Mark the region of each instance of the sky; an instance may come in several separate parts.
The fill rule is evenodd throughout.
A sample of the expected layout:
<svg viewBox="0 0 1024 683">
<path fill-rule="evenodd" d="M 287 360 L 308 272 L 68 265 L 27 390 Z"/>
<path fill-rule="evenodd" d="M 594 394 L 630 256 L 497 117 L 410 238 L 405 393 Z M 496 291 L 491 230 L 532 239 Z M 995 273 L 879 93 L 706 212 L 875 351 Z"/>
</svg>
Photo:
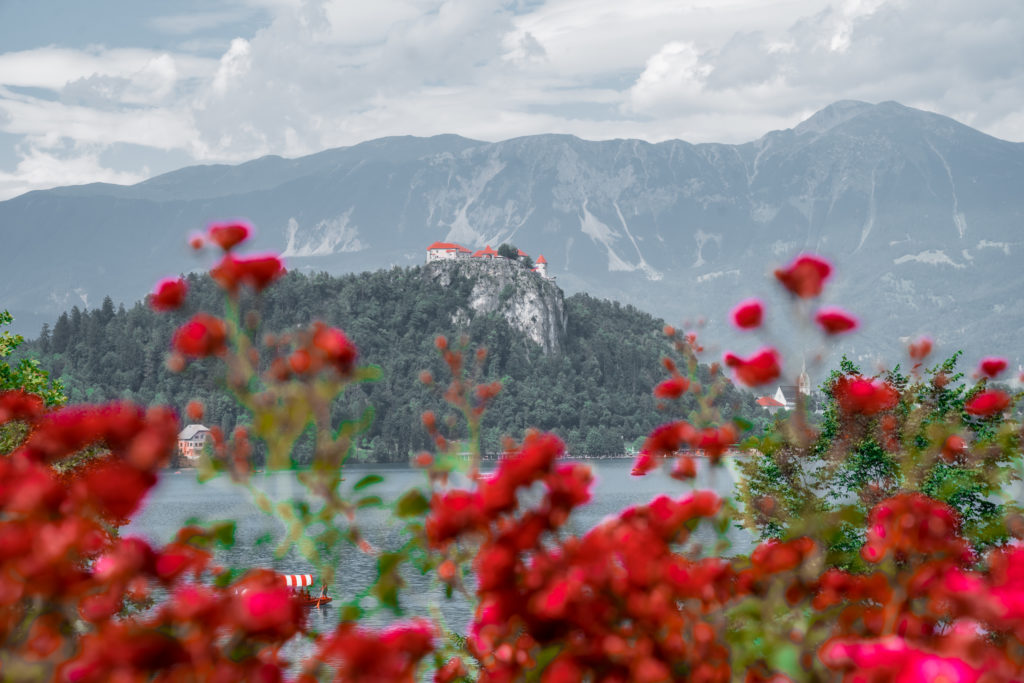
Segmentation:
<svg viewBox="0 0 1024 683">
<path fill-rule="evenodd" d="M 179 167 L 200 163 L 235 163 L 271 154 L 293 157 L 385 136 L 453 133 L 488 142 L 541 133 L 567 133 L 591 140 L 619 138 L 739 143 L 790 127 L 836 100 L 895 101 L 952 117 L 998 138 L 1024 142 L 1024 3 L 1020 0 L 229 0 L 91 0 L 0 0 L 0 200 L 42 188 L 99 181 L 130 184 Z"/>
</svg>

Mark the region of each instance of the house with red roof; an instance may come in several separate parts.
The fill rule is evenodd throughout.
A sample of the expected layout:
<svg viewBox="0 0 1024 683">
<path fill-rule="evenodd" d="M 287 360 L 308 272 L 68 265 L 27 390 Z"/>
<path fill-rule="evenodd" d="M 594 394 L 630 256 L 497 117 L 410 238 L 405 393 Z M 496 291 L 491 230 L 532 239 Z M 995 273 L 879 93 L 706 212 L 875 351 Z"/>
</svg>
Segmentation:
<svg viewBox="0 0 1024 683">
<path fill-rule="evenodd" d="M 437 241 L 427 247 L 427 263 L 440 260 L 452 260 L 470 257 L 472 251 L 456 243 L 450 243 Z"/>
<path fill-rule="evenodd" d="M 801 395 L 808 398 L 811 394 L 810 387 L 810 380 L 804 368 L 798 377 L 797 385 L 779 385 L 772 396 L 763 396 L 756 399 L 756 403 L 767 410 L 773 415 L 780 409 L 795 410 L 801 402 Z"/>
<path fill-rule="evenodd" d="M 756 399 L 756 403 L 768 411 L 770 415 L 774 415 L 778 410 L 786 407 L 786 404 L 778 400 L 772 396 L 763 396 Z"/>
<path fill-rule="evenodd" d="M 474 258 L 478 258 L 493 259 L 498 257 L 498 253 L 494 250 L 488 245 L 483 250 L 479 250 L 471 255 Z"/>
</svg>

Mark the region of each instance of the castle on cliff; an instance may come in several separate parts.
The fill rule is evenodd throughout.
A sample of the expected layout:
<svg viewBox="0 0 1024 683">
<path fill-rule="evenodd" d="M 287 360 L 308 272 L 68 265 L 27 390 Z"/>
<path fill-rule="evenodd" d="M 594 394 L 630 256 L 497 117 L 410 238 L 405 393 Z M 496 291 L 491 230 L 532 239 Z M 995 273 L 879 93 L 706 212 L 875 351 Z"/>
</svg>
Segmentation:
<svg viewBox="0 0 1024 683">
<path fill-rule="evenodd" d="M 427 247 L 426 262 L 468 259 L 482 259 L 486 260 L 499 259 L 511 260 L 500 255 L 488 245 L 484 249 L 473 252 L 459 244 L 437 241 Z M 549 275 L 547 269 L 547 262 L 543 255 L 539 255 L 531 271 L 550 281 L 556 279 Z M 528 258 L 528 254 L 519 249 L 517 255 L 520 262 L 524 257 Z"/>
</svg>

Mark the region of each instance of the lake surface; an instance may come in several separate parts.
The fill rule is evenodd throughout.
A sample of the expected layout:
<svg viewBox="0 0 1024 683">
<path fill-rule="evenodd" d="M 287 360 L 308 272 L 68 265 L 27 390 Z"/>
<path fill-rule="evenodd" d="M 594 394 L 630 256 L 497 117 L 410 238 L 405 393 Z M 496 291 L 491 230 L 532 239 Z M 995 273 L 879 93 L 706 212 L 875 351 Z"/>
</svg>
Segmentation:
<svg viewBox="0 0 1024 683">
<path fill-rule="evenodd" d="M 274 556 L 275 545 L 284 535 L 284 524 L 256 509 L 246 490 L 221 477 L 200 485 L 193 470 L 165 474 L 122 535 L 138 535 L 160 545 L 172 539 L 177 530 L 192 518 L 205 522 L 232 519 L 238 522 L 234 547 L 217 551 L 216 560 L 220 565 L 243 568 L 262 567 L 285 573 L 313 573 L 311 564 L 294 551 L 282 559 Z M 694 488 L 716 490 L 720 495 L 731 496 L 735 478 L 728 467 L 711 468 L 702 459 L 695 484 L 676 481 L 659 470 L 642 477 L 631 477 L 632 459 L 586 461 L 595 473 L 592 502 L 578 509 L 566 527 L 570 532 L 581 535 L 604 519 L 631 505 L 645 504 L 661 493 L 677 497 Z M 471 616 L 469 604 L 459 598 L 446 600 L 439 585 L 431 578 L 407 571 L 408 590 L 403 591 L 403 605 L 410 616 L 441 612 L 449 628 L 463 633 Z M 374 558 L 353 548 L 345 553 L 329 591 L 336 602 L 358 596 L 375 577 Z M 344 486 L 351 486 L 368 472 L 382 473 L 385 481 L 369 491 L 391 502 L 407 489 L 426 483 L 423 471 L 406 468 L 383 468 L 379 466 L 348 466 Z M 379 548 L 396 547 L 401 541 L 401 532 L 384 510 L 361 511 L 358 524 L 369 541 Z M 256 485 L 275 500 L 306 499 L 309 495 L 291 472 L 254 475 Z M 311 610 L 311 626 L 318 631 L 332 630 L 337 621 L 339 611 L 330 606 Z M 736 530 L 730 534 L 733 553 L 748 553 L 752 545 L 750 535 Z M 701 526 L 694 538 L 710 544 L 714 538 L 712 531 Z M 381 625 L 395 618 L 382 612 L 366 620 L 368 624 Z M 256 542 L 268 534 L 274 539 L 272 543 Z"/>
</svg>

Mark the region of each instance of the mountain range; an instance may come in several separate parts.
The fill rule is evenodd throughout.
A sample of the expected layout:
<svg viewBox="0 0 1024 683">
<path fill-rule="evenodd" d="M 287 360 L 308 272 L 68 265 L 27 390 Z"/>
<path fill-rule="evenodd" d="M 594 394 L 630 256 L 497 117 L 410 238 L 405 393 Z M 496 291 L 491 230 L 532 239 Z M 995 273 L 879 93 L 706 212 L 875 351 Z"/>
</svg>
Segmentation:
<svg viewBox="0 0 1024 683">
<path fill-rule="evenodd" d="M 626 140 L 588 141 L 565 135 L 537 135 L 490 143 L 454 136 L 384 138 L 295 159 L 269 156 L 238 165 L 191 166 L 130 186 L 95 184 L 31 192 L 0 203 L 0 242 L 3 248 L 0 306 L 14 313 L 19 331 L 31 335 L 71 306 L 97 307 L 106 295 L 127 303 L 142 298 L 158 278 L 209 266 L 187 248 L 186 237 L 213 221 L 245 216 L 256 226 L 255 248 L 283 253 L 290 269 L 344 273 L 423 263 L 428 243 L 453 240 L 473 249 L 511 242 L 535 258 L 543 253 L 560 287 L 630 303 L 673 322 L 696 326 L 705 318 L 708 347 L 749 351 L 764 341 L 808 349 L 805 363 L 841 350 L 873 370 L 875 362 L 901 363 L 906 342 L 927 333 L 944 353 L 962 348 L 971 362 L 981 355 L 1004 354 L 1015 366 L 1024 359 L 1017 337 L 1024 318 L 1024 268 L 1024 144 L 996 139 L 946 117 L 892 103 L 840 101 L 825 108 L 790 130 L 774 131 L 742 145 Z M 806 321 L 812 311 L 779 295 L 770 273 L 800 252 L 819 252 L 837 265 L 823 302 L 840 305 L 862 318 L 861 330 L 829 347 Z M 763 338 L 740 336 L 725 323 L 731 305 L 751 295 L 767 299 L 769 323 Z M 793 360 L 786 372 L 800 372 Z"/>
</svg>

